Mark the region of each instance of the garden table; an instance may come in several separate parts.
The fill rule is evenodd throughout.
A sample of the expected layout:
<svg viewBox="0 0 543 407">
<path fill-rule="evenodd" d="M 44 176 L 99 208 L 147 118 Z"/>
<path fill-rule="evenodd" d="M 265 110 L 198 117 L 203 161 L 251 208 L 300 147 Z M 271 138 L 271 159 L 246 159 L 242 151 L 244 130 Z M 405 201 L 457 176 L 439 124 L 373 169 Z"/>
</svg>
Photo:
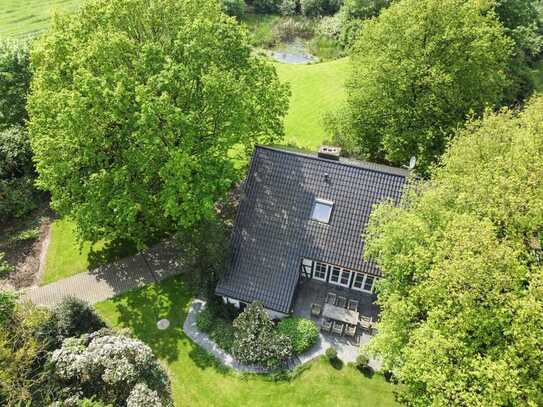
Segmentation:
<svg viewBox="0 0 543 407">
<path fill-rule="evenodd" d="M 331 319 L 337 321 L 343 322 L 347 324 L 353 325 L 357 325 L 359 317 L 359 312 L 347 309 L 330 304 L 324 304 L 322 315 L 325 318 Z"/>
</svg>

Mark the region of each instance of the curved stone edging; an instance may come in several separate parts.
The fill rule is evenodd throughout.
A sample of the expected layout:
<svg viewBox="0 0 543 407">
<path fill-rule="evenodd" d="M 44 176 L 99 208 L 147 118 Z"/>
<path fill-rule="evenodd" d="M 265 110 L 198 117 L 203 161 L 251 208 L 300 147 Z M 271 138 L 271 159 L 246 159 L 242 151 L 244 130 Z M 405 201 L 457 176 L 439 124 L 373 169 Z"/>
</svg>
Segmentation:
<svg viewBox="0 0 543 407">
<path fill-rule="evenodd" d="M 196 323 L 196 317 L 205 304 L 205 301 L 196 299 L 191 304 L 185 321 L 183 325 L 184 332 L 197 344 L 213 355 L 222 365 L 240 372 L 259 373 L 269 373 L 271 370 L 256 366 L 248 366 L 240 363 L 222 349 L 206 334 L 198 330 Z M 287 369 L 291 369 L 297 366 L 308 362 L 324 354 L 328 347 L 333 346 L 337 348 L 339 357 L 344 363 L 353 362 L 358 354 L 358 350 L 356 347 L 344 348 L 338 348 L 338 344 L 329 341 L 320 333 L 319 338 L 316 344 L 308 351 L 292 359 L 288 364 Z M 378 362 L 372 360 L 369 364 L 377 368 Z"/>
</svg>

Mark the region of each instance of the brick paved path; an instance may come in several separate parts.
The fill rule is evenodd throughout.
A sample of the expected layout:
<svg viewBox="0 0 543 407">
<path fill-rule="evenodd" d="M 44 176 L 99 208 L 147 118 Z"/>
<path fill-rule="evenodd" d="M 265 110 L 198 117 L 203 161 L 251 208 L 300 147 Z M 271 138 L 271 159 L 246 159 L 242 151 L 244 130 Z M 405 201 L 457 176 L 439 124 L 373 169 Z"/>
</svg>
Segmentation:
<svg viewBox="0 0 543 407">
<path fill-rule="evenodd" d="M 147 251 L 98 268 L 69 277 L 44 286 L 30 288 L 24 291 L 25 297 L 38 305 L 50 307 L 60 302 L 64 297 L 71 296 L 81 299 L 91 304 L 111 298 L 130 289 L 142 286 L 146 284 L 158 281 L 178 273 L 177 260 L 179 253 L 179 248 L 172 242 L 163 242 L 151 248 Z"/>
</svg>

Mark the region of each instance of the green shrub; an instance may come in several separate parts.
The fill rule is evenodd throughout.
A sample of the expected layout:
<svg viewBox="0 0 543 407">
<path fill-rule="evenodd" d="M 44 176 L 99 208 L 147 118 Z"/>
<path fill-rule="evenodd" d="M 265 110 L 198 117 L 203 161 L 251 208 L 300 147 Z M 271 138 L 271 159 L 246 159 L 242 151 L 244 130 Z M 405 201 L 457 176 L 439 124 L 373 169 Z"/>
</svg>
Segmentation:
<svg viewBox="0 0 543 407">
<path fill-rule="evenodd" d="M 5 259 L 5 253 L 1 252 L 0 253 L 0 279 L 7 277 L 10 273 L 14 271 L 14 267 L 8 263 Z"/>
<path fill-rule="evenodd" d="M 297 13 L 298 5 L 298 1 L 296 0 L 283 0 L 280 6 L 280 11 L 281 15 L 286 16 L 292 16 L 296 14 Z"/>
<path fill-rule="evenodd" d="M 222 6 L 224 11 L 227 15 L 235 17 L 239 19 L 243 18 L 245 14 L 246 9 L 245 0 L 222 0 Z"/>
<path fill-rule="evenodd" d="M 234 342 L 234 328 L 230 322 L 222 319 L 216 319 L 214 324 L 210 331 L 209 335 L 212 340 L 222 349 L 228 353 L 231 353 Z"/>
<path fill-rule="evenodd" d="M 39 330 L 38 337 L 45 343 L 49 349 L 58 349 L 66 338 L 73 337 L 78 337 L 84 334 L 91 333 L 100 330 L 106 326 L 104 322 L 91 306 L 81 300 L 71 297 L 67 297 L 59 304 L 54 308 L 50 316 L 42 325 Z"/>
<path fill-rule="evenodd" d="M 255 12 L 260 13 L 277 13 L 279 10 L 281 2 L 281 0 L 253 0 L 252 4 L 255 11 Z"/>
<path fill-rule="evenodd" d="M 0 329 L 3 330 L 9 326 L 13 318 L 15 313 L 17 301 L 17 294 L 13 292 L 5 291 L 0 291 Z"/>
<path fill-rule="evenodd" d="M 311 54 L 316 56 L 322 60 L 331 60 L 339 58 L 344 55 L 344 51 L 342 47 L 339 42 L 333 39 L 326 36 L 318 36 L 309 41 L 308 48 Z"/>
<path fill-rule="evenodd" d="M 232 348 L 232 353 L 240 362 L 254 365 L 258 365 L 270 368 L 275 368 L 287 360 L 292 354 L 292 344 L 290 340 L 287 336 L 277 333 L 274 329 L 273 324 L 260 303 L 254 302 L 246 307 L 246 309 L 236 319 L 233 324 L 234 330 L 234 342 Z"/>
<path fill-rule="evenodd" d="M 298 317 L 290 317 L 279 322 L 277 326 L 277 331 L 282 334 L 290 338 L 292 345 L 293 351 L 296 355 L 302 353 L 310 349 L 316 342 L 319 334 L 317 326 L 314 321 Z"/>
<path fill-rule="evenodd" d="M 317 17 L 327 15 L 332 15 L 336 13 L 339 9 L 341 4 L 341 0 L 301 0 L 300 3 L 301 12 L 304 16 L 309 17 Z"/>
<path fill-rule="evenodd" d="M 361 370 L 365 368 L 369 363 L 369 358 L 365 355 L 361 354 L 359 355 L 358 355 L 354 364 L 357 369 Z"/>
<path fill-rule="evenodd" d="M 210 332 L 216 322 L 216 318 L 213 311 L 210 307 L 206 307 L 198 313 L 196 320 L 196 324 L 199 330 L 206 333 Z"/>
<path fill-rule="evenodd" d="M 325 354 L 327 358 L 330 362 L 335 362 L 338 358 L 336 349 L 334 347 L 330 347 L 326 349 Z"/>
</svg>

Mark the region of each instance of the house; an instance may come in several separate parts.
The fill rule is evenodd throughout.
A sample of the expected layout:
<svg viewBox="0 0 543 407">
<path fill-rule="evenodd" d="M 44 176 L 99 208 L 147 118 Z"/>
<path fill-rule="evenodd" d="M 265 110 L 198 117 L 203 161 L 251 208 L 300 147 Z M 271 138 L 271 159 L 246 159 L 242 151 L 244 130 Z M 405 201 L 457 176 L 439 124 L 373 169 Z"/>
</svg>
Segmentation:
<svg viewBox="0 0 543 407">
<path fill-rule="evenodd" d="M 260 301 L 272 318 L 282 318 L 292 312 L 299 285 L 306 280 L 313 280 L 324 285 L 356 293 L 373 293 L 375 283 L 381 276 L 381 272 L 373 262 L 364 260 L 364 230 L 373 206 L 386 200 L 398 203 L 408 174 L 407 170 L 372 163 L 356 161 L 340 157 L 340 149 L 322 146 L 317 155 L 268 147 L 256 146 L 243 190 L 233 235 L 231 264 L 216 289 L 216 294 L 222 297 L 223 301 L 241 307 L 253 301 Z"/>
</svg>

